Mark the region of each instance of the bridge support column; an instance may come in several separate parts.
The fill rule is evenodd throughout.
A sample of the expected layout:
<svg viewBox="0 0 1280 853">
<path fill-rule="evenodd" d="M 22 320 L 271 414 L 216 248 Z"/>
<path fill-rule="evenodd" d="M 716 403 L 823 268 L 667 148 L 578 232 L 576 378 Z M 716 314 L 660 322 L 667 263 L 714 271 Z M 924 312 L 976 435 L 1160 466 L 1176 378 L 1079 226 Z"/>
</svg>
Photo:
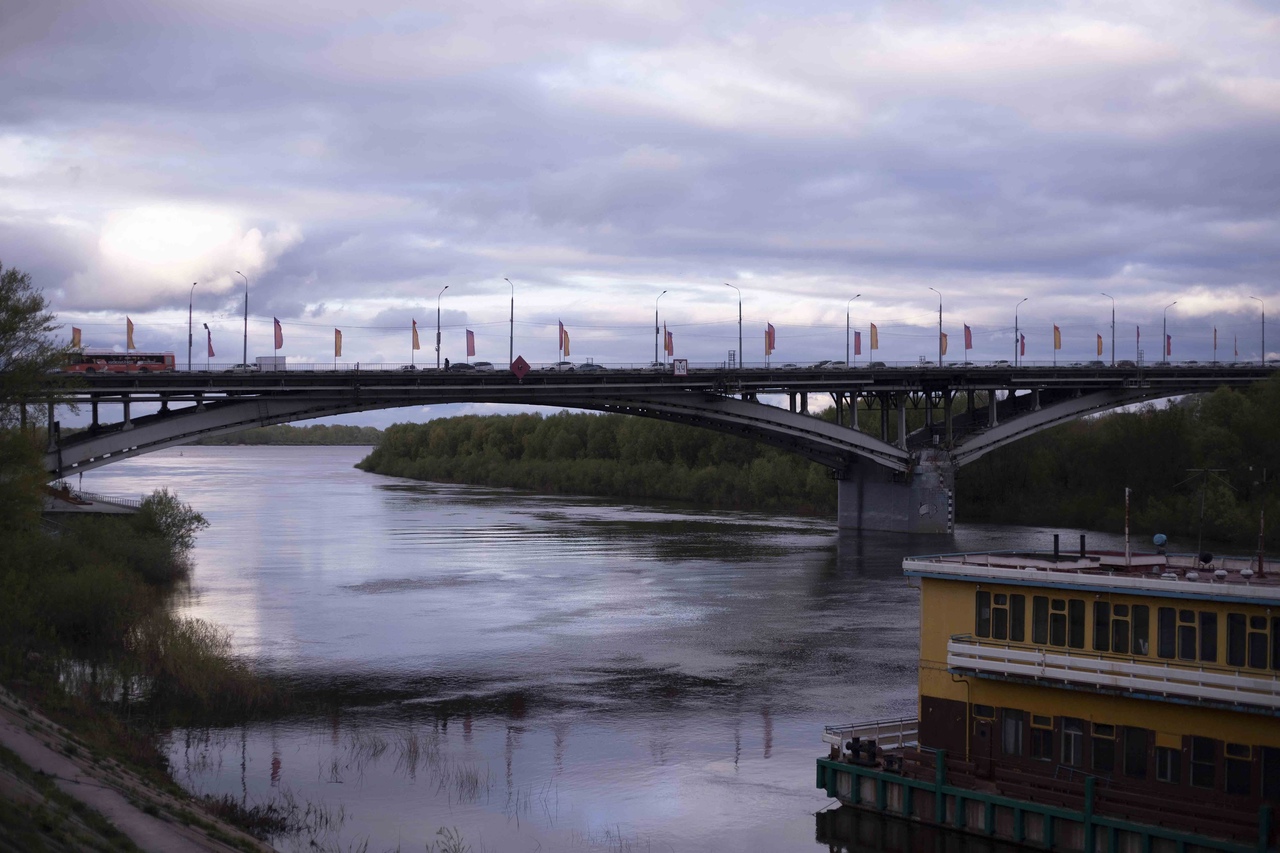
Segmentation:
<svg viewBox="0 0 1280 853">
<path fill-rule="evenodd" d="M 897 405 L 897 442 L 898 447 L 905 450 L 907 446 L 906 409 L 906 394 L 898 396 Z"/>
<path fill-rule="evenodd" d="M 130 404 L 129 400 L 127 398 L 122 402 L 123 410 L 123 421 L 122 430 L 131 430 L 134 426 L 131 419 Z"/>
<path fill-rule="evenodd" d="M 998 410 L 997 405 L 997 391 L 993 389 L 988 392 L 988 407 L 989 421 L 988 426 L 993 428 L 999 425 L 997 415 Z"/>
<path fill-rule="evenodd" d="M 942 450 L 926 449 L 913 454 L 911 471 L 900 473 L 866 461 L 853 462 L 838 482 L 838 527 L 842 529 L 912 533 L 949 534 L 954 531 L 954 489 L 955 467 L 948 452 Z"/>
</svg>

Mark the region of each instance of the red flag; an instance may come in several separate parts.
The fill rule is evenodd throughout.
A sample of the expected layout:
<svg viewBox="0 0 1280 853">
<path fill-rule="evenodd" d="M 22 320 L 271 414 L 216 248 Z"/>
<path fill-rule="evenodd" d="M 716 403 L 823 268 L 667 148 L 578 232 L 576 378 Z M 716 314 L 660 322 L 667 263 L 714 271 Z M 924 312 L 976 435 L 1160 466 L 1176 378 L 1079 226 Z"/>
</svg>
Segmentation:
<svg viewBox="0 0 1280 853">
<path fill-rule="evenodd" d="M 133 336 L 134 330 L 134 325 L 129 317 L 126 317 L 126 350 L 132 350 L 136 349 Z"/>
<path fill-rule="evenodd" d="M 418 330 L 416 323 L 416 319 L 411 320 L 412 326 L 412 350 L 420 350 L 420 340 Z"/>
<path fill-rule="evenodd" d="M 340 330 L 335 328 L 334 349 L 334 359 L 342 356 L 342 334 Z"/>
<path fill-rule="evenodd" d="M 208 358 L 216 357 L 212 343 L 211 330 L 206 327 L 207 335 L 207 354 Z"/>
<path fill-rule="evenodd" d="M 776 338 L 775 335 L 775 330 L 772 324 L 767 324 L 767 327 L 765 335 L 765 352 L 766 356 L 771 355 L 774 350 Z"/>
<path fill-rule="evenodd" d="M 1023 333 L 1020 337 L 1019 346 L 1020 344 L 1020 356 L 1025 356 L 1025 352 L 1026 348 L 1025 343 L 1025 336 Z"/>
<path fill-rule="evenodd" d="M 964 326 L 964 344 L 966 350 L 972 349 L 973 345 L 972 340 L 972 332 L 970 327 L 966 324 Z"/>
<path fill-rule="evenodd" d="M 278 319 L 273 317 L 274 325 L 274 344 L 276 351 L 283 347 L 283 336 L 281 323 Z"/>
<path fill-rule="evenodd" d="M 76 327 L 72 327 L 71 341 L 70 346 L 73 348 L 78 349 L 82 347 L 81 339 L 82 335 L 81 329 Z"/>
<path fill-rule="evenodd" d="M 665 331 L 665 342 L 666 352 L 668 356 L 674 356 L 674 333 L 670 331 Z"/>
<path fill-rule="evenodd" d="M 570 338 L 562 322 L 559 322 L 559 330 L 560 348 L 563 352 L 564 357 L 570 355 Z"/>
<path fill-rule="evenodd" d="M 862 355 L 861 335 L 860 331 L 854 331 L 854 355 Z"/>
<path fill-rule="evenodd" d="M 948 337 L 946 333 L 941 333 L 940 342 L 940 351 L 941 355 L 946 355 L 948 350 Z"/>
<path fill-rule="evenodd" d="M 1166 357 L 1172 355 L 1172 345 L 1171 343 L 1172 339 L 1172 335 L 1166 335 L 1166 351 L 1165 353 Z"/>
<path fill-rule="evenodd" d="M 475 356 L 475 341 L 474 332 L 471 330 L 466 330 L 466 353 L 469 358 Z"/>
</svg>

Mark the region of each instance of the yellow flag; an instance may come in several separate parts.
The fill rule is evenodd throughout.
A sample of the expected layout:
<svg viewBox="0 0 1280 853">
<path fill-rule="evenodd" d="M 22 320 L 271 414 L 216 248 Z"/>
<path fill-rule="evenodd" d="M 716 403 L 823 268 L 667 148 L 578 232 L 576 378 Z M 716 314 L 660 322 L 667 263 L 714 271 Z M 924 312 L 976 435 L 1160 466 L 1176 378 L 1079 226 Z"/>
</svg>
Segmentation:
<svg viewBox="0 0 1280 853">
<path fill-rule="evenodd" d="M 72 327 L 71 343 L 70 344 L 71 348 L 78 349 L 82 347 L 81 339 L 82 333 L 80 328 Z"/>
<path fill-rule="evenodd" d="M 879 345 L 878 338 L 878 330 L 876 325 L 873 322 L 870 326 L 870 349 L 873 350 L 878 349 Z"/>
<path fill-rule="evenodd" d="M 334 357 L 337 358 L 342 356 L 342 334 L 340 330 L 335 328 Z"/>
<path fill-rule="evenodd" d="M 135 347 L 133 335 L 134 331 L 134 325 L 130 318 L 126 317 L 126 323 L 127 339 L 126 346 L 127 350 L 133 350 L 137 347 Z"/>
<path fill-rule="evenodd" d="M 1054 328 L 1054 349 L 1059 351 L 1062 347 L 1061 338 L 1061 333 L 1059 328 L 1055 323 Z"/>
<path fill-rule="evenodd" d="M 416 319 L 411 321 L 412 323 L 412 350 L 420 350 L 420 342 L 418 330 L 416 324 Z"/>
<path fill-rule="evenodd" d="M 1096 348 L 1097 346 L 1097 355 L 1100 356 L 1103 354 L 1103 338 L 1099 333 L 1097 336 Z"/>
<path fill-rule="evenodd" d="M 941 335 L 940 339 L 941 345 L 941 354 L 946 356 L 948 347 L 948 337 L 946 333 L 940 333 Z"/>
</svg>

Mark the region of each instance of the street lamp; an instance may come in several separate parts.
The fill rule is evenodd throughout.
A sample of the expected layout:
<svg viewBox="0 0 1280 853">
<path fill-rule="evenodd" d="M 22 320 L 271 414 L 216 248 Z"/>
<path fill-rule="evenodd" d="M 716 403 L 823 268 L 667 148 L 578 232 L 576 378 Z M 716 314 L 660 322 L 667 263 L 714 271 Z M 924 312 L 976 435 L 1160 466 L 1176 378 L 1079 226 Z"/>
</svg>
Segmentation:
<svg viewBox="0 0 1280 853">
<path fill-rule="evenodd" d="M 1018 366 L 1019 362 L 1020 342 L 1020 338 L 1018 320 L 1018 310 L 1021 304 L 1028 301 L 1029 297 L 1024 297 L 1020 302 L 1015 305 L 1015 353 L 1014 366 Z"/>
<path fill-rule="evenodd" d="M 198 283 L 193 282 L 189 296 L 189 329 L 188 352 L 188 373 L 191 369 L 193 336 L 192 321 L 193 299 L 194 290 Z"/>
<path fill-rule="evenodd" d="M 1107 294 L 1100 293 L 1105 297 L 1110 299 L 1112 303 L 1111 324 L 1111 366 L 1115 367 L 1115 299 Z"/>
<path fill-rule="evenodd" d="M 1265 342 L 1265 303 L 1259 297 L 1250 296 L 1249 298 L 1259 301 L 1261 308 L 1261 342 L 1262 348 L 1260 356 L 1260 364 L 1265 365 L 1266 361 Z"/>
<path fill-rule="evenodd" d="M 941 367 L 943 358 L 943 339 L 942 335 L 943 323 L 943 302 L 941 293 L 931 286 L 927 288 L 939 295 L 939 323 L 938 327 L 939 331 L 938 340 L 938 366 Z"/>
<path fill-rule="evenodd" d="M 742 347 L 742 308 L 741 293 L 738 287 L 728 283 L 723 283 L 738 292 L 738 302 L 739 314 L 738 321 L 739 331 L 738 362 L 738 366 L 742 367 L 744 363 Z"/>
<path fill-rule="evenodd" d="M 209 346 L 206 349 L 206 373 L 210 368 L 210 363 Z M 207 334 L 207 341 L 210 334 L 211 334 L 207 323 L 202 323 L 202 325 Z"/>
<path fill-rule="evenodd" d="M 658 313 L 658 304 L 660 300 L 668 291 L 664 290 L 657 298 L 655 301 L 655 350 L 654 361 L 655 365 L 659 363 L 658 349 L 659 347 L 658 340 L 659 336 Z"/>
<path fill-rule="evenodd" d="M 245 275 L 239 271 L 235 271 L 236 274 L 241 276 L 245 282 L 244 321 L 244 343 L 242 359 L 242 365 L 247 365 L 247 329 L 248 309 L 249 287 L 249 281 Z"/>
<path fill-rule="evenodd" d="M 1169 350 L 1169 340 L 1167 334 L 1167 314 L 1168 308 L 1172 307 L 1177 304 L 1177 300 L 1164 307 L 1162 326 L 1162 363 L 1167 364 L 1167 358 Z"/>
<path fill-rule="evenodd" d="M 845 363 L 847 368 L 850 364 L 850 349 L 849 345 L 850 331 L 850 309 L 852 301 L 856 300 L 862 294 L 858 294 L 848 300 L 846 308 L 846 356 Z"/>
<path fill-rule="evenodd" d="M 437 299 L 437 326 L 436 343 L 435 347 L 437 358 L 437 371 L 440 367 L 441 330 L 441 315 L 440 302 L 443 292 L 449 288 L 448 284 L 439 291 Z"/>
<path fill-rule="evenodd" d="M 514 361 L 514 285 L 509 278 L 503 278 L 511 287 L 510 318 L 509 347 L 509 367 Z"/>
</svg>

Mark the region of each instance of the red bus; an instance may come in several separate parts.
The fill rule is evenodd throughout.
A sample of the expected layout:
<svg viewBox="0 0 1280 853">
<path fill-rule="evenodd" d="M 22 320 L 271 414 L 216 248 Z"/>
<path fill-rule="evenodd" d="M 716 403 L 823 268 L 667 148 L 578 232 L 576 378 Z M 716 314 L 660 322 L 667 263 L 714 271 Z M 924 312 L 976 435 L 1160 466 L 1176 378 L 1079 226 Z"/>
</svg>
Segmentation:
<svg viewBox="0 0 1280 853">
<path fill-rule="evenodd" d="M 145 352 L 139 351 L 119 352 L 112 350 L 87 348 L 70 354 L 64 368 L 65 372 L 90 373 L 108 372 L 121 373 L 130 373 L 167 372 L 176 370 L 175 356 L 173 352 Z"/>
</svg>

